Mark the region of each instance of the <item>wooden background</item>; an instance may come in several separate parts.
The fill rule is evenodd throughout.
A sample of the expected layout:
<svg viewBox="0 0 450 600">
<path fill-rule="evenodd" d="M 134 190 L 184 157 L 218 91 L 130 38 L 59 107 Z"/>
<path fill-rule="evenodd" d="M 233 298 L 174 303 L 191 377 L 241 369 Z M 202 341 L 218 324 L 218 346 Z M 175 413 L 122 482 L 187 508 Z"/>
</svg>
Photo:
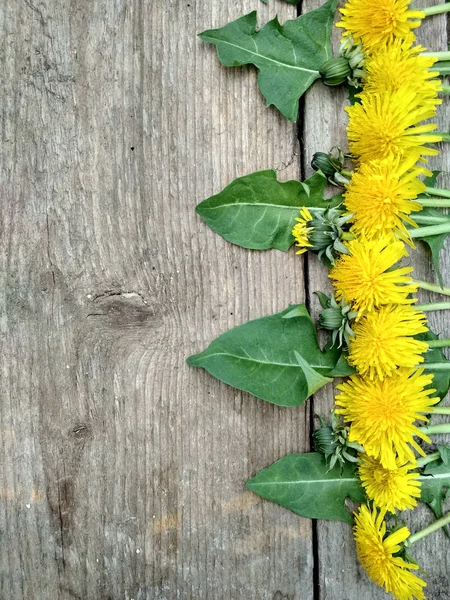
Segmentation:
<svg viewBox="0 0 450 600">
<path fill-rule="evenodd" d="M 260 169 L 276 168 L 281 179 L 307 177 L 312 153 L 345 142 L 345 93 L 316 85 L 306 97 L 298 127 L 264 105 L 253 68 L 227 69 L 219 65 L 213 48 L 201 43 L 195 35 L 258 8 L 261 24 L 277 13 L 281 21 L 297 16 L 297 7 L 273 0 L 267 6 L 256 0 L 3 0 L 0 10 L 2 71 L 1 238 L 1 337 L 0 598 L 11 600 L 166 600 L 178 599 L 345 600 L 386 598 L 357 567 L 350 528 L 343 524 L 305 520 L 244 490 L 245 480 L 287 453 L 309 450 L 312 411 L 326 413 L 332 402 L 331 389 L 299 409 L 278 408 L 221 384 L 202 371 L 187 368 L 184 359 L 232 326 L 305 300 L 318 310 L 311 291 L 327 287 L 326 274 L 313 258 L 306 263 L 293 252 L 249 252 L 225 242 L 202 223 L 193 210 L 197 202 L 220 190 L 234 178 Z M 441 533 L 413 548 L 429 584 L 428 598 L 450 599 L 448 541 Z M 434 50 L 447 49 L 446 18 L 434 17 L 420 32 Z M 429 258 L 415 254 L 418 275 L 430 276 Z M 445 315 L 433 315 L 433 325 L 448 337 L 450 333 Z M 450 108 L 440 111 L 441 127 L 448 129 Z M 321 0 L 303 0 L 303 12 L 321 4 Z M 431 521 L 430 511 L 420 509 L 421 523 Z M 450 253 L 441 258 L 447 275 L 450 271 Z M 448 164 L 449 154 L 445 148 L 438 165 Z"/>
</svg>

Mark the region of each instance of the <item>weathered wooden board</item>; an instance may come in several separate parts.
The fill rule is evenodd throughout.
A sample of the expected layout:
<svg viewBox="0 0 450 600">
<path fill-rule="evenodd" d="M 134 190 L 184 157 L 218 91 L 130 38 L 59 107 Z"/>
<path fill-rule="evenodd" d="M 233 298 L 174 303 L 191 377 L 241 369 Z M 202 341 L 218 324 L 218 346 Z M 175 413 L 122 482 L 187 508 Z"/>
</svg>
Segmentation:
<svg viewBox="0 0 450 600">
<path fill-rule="evenodd" d="M 277 168 L 283 180 L 299 176 L 297 128 L 263 103 L 253 70 L 221 68 L 213 50 L 195 38 L 198 32 L 227 22 L 257 7 L 264 21 L 277 12 L 283 20 L 296 14 L 296 7 L 279 1 L 267 6 L 254 0 L 153 0 L 3 0 L 0 16 L 2 53 L 1 299 L 2 366 L 0 416 L 2 455 L 0 475 L 0 597 L 13 599 L 152 600 L 160 599 L 253 598 L 275 600 L 312 597 L 312 524 L 243 490 L 246 479 L 286 453 L 308 449 L 307 409 L 283 410 L 236 391 L 185 365 L 185 359 L 232 325 L 279 310 L 304 298 L 302 261 L 293 254 L 249 252 L 230 245 L 211 232 L 194 213 L 195 204 L 240 175 L 264 168 Z"/>
<path fill-rule="evenodd" d="M 322 521 L 318 523 L 318 551 L 319 591 L 317 597 L 323 600 L 352 600 L 359 598 L 366 600 L 380 600 L 387 595 L 371 583 L 357 562 L 351 528 L 345 524 Z M 319 150 L 326 151 L 336 145 L 346 149 L 346 115 L 343 109 L 347 102 L 344 90 L 328 90 L 318 83 L 306 96 L 301 148 L 306 166 L 305 175 L 309 175 L 308 167 L 313 154 Z M 449 541 L 441 532 L 418 543 L 414 548 L 413 555 L 424 570 L 423 576 L 428 581 L 427 597 L 431 599 L 450 598 L 450 586 L 447 575 L 450 569 Z M 445 17 L 432 17 L 425 22 L 419 33 L 421 43 L 433 50 L 447 50 L 447 23 Z M 315 314 L 321 309 L 312 291 L 330 289 L 326 269 L 312 256 L 309 260 L 308 296 Z M 416 277 L 429 280 L 433 277 L 430 260 L 421 246 L 411 257 Z M 326 415 L 333 405 L 333 390 L 329 387 L 316 395 L 314 401 L 314 413 Z M 405 517 L 413 530 L 420 529 L 434 519 L 427 507 L 422 506 L 420 510 L 414 513 L 414 522 L 406 512 Z M 450 333 L 448 317 L 445 313 L 430 315 L 430 322 L 434 329 L 447 337 Z M 450 172 L 448 146 L 442 145 L 442 155 L 429 164 L 434 168 Z M 448 130 L 450 111 L 449 102 L 445 99 L 444 106 L 439 109 L 439 125 L 442 130 Z M 450 279 L 450 254 L 447 249 L 440 260 L 447 283 Z M 306 11 L 321 5 L 321 0 L 305 0 L 301 10 Z M 420 2 L 421 7 L 437 3 L 433 0 Z M 448 174 L 442 181 L 444 187 L 450 185 Z M 335 31 L 336 50 L 339 42 L 339 33 Z"/>
</svg>

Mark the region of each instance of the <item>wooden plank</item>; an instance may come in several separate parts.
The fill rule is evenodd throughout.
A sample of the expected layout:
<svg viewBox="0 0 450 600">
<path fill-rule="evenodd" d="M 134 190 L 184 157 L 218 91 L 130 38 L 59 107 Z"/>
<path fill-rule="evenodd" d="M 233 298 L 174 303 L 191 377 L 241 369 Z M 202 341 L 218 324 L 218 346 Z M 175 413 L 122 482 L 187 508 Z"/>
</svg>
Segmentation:
<svg viewBox="0 0 450 600">
<path fill-rule="evenodd" d="M 194 212 L 194 205 L 238 176 L 259 169 L 276 167 L 283 179 L 299 176 L 297 130 L 274 110 L 265 108 L 253 70 L 221 68 L 213 50 L 195 39 L 198 31 L 221 25 L 256 7 L 250 0 L 83 1 L 59 0 L 4 0 L 1 15 L 3 69 L 2 170 L 2 365 L 0 515 L 3 540 L 0 550 L 0 597 L 17 599 L 117 599 L 228 598 L 295 599 L 312 597 L 312 524 L 243 490 L 246 479 L 287 453 L 308 449 L 307 409 L 283 410 L 238 392 L 185 365 L 186 356 L 201 349 L 226 328 L 281 309 L 304 298 L 302 262 L 293 254 L 251 252 L 232 246 L 208 230 Z M 277 11 L 281 19 L 295 16 L 295 7 L 278 1 L 270 7 L 257 3 L 264 22 Z"/>
<path fill-rule="evenodd" d="M 357 597 L 366 600 L 380 600 L 387 597 L 384 591 L 370 582 L 362 569 L 358 566 L 351 529 L 348 525 L 323 521 L 318 523 L 319 585 L 319 597 L 324 600 L 352 600 Z M 346 149 L 346 116 L 343 109 L 346 103 L 346 93 L 341 90 L 329 90 L 318 84 L 306 96 L 303 135 L 304 164 L 308 165 L 315 151 L 328 151 L 334 144 Z M 415 546 L 413 554 L 424 570 L 423 576 L 429 584 L 426 590 L 428 598 L 448 597 L 448 574 L 450 567 L 447 538 L 441 532 L 422 541 Z M 421 43 L 433 50 L 447 50 L 447 30 L 445 17 L 434 17 L 425 22 L 419 33 Z M 314 290 L 331 290 L 326 271 L 315 258 L 309 258 L 309 296 L 313 311 L 317 315 L 320 309 L 318 302 L 312 294 Z M 421 247 L 412 256 L 416 277 L 430 279 L 432 271 L 429 258 Z M 414 523 L 408 513 L 402 514 L 412 530 L 420 529 L 434 519 L 428 507 L 422 506 L 414 514 Z M 314 410 L 317 414 L 327 414 L 333 405 L 333 393 L 330 388 L 315 395 Z M 450 332 L 446 313 L 430 315 L 432 328 L 447 337 Z M 431 167 L 445 170 L 449 160 L 448 146 L 443 145 L 441 156 L 430 162 Z M 442 130 L 447 130 L 450 113 L 449 102 L 445 99 L 444 106 L 439 109 L 439 125 Z M 441 259 L 446 281 L 450 281 L 450 255 L 448 247 Z M 304 0 L 301 10 L 306 11 L 321 5 L 321 0 Z M 339 35 L 335 30 L 335 48 L 337 52 Z M 447 173 L 442 184 L 448 187 L 450 183 Z M 432 0 L 419 3 L 423 6 L 437 3 Z M 305 170 L 307 176 L 311 171 Z"/>
</svg>

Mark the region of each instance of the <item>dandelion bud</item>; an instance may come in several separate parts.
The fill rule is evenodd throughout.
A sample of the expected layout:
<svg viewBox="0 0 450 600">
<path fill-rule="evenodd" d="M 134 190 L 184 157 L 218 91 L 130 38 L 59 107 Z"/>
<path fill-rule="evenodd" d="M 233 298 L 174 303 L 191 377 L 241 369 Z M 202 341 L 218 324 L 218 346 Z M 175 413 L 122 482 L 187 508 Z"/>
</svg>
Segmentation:
<svg viewBox="0 0 450 600">
<path fill-rule="evenodd" d="M 323 63 L 320 69 L 320 74 L 325 85 L 330 86 L 338 86 L 345 82 L 352 72 L 348 59 L 341 55 L 340 57 L 332 58 Z"/>
<path fill-rule="evenodd" d="M 339 329 L 341 326 L 343 317 L 340 308 L 328 308 L 323 310 L 320 314 L 319 321 L 320 327 L 329 330 Z"/>
<path fill-rule="evenodd" d="M 313 157 L 311 164 L 312 168 L 316 171 L 320 171 L 328 178 L 332 178 L 340 170 L 341 166 L 340 161 L 329 154 L 322 152 L 316 152 Z"/>
<path fill-rule="evenodd" d="M 342 347 L 344 340 L 348 346 L 350 338 L 354 337 L 354 334 L 351 328 L 351 322 L 356 318 L 357 314 L 356 312 L 351 310 L 351 305 L 346 303 L 342 300 L 338 303 L 333 294 L 328 302 L 328 306 L 322 310 L 319 316 L 319 326 L 333 332 L 332 339 L 333 344 L 339 342 L 338 347 Z"/>
<path fill-rule="evenodd" d="M 314 445 L 316 450 L 325 456 L 331 456 L 336 451 L 337 444 L 334 440 L 334 434 L 333 429 L 329 426 L 324 426 L 314 431 L 313 435 L 314 441 Z"/>
</svg>

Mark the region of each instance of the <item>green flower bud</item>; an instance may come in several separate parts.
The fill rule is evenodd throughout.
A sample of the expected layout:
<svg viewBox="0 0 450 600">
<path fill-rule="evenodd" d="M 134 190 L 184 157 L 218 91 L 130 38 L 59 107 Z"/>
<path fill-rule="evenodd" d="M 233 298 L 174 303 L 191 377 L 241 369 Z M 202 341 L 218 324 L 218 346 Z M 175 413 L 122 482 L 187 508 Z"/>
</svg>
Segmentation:
<svg viewBox="0 0 450 600">
<path fill-rule="evenodd" d="M 314 445 L 316 450 L 325 456 L 331 456 L 336 451 L 337 444 L 334 440 L 334 433 L 332 427 L 322 427 L 314 431 L 313 435 L 314 441 Z"/>
<path fill-rule="evenodd" d="M 348 77 L 352 75 L 352 71 L 348 59 L 343 56 L 338 56 L 340 57 L 332 58 L 323 63 L 320 69 L 320 74 L 325 85 L 330 86 L 335 86 L 340 85 L 346 81 Z"/>
<path fill-rule="evenodd" d="M 347 304 L 343 301 L 338 303 L 333 294 L 328 302 L 328 306 L 323 309 L 319 316 L 319 325 L 323 328 L 332 331 L 332 340 L 333 344 L 338 343 L 338 347 L 341 347 L 345 341 L 348 345 L 350 338 L 354 336 L 353 332 L 350 325 L 351 321 L 357 317 L 357 313 L 351 310 L 351 305 Z"/>
<path fill-rule="evenodd" d="M 349 432 L 349 426 L 344 424 L 341 417 L 331 410 L 329 424 L 323 418 L 319 416 L 321 426 L 313 434 L 315 449 L 326 457 L 330 470 L 339 462 L 342 468 L 346 462 L 356 463 L 358 460 L 357 454 L 365 451 L 360 445 L 353 442 L 348 442 Z"/>
<path fill-rule="evenodd" d="M 341 165 L 338 159 L 334 158 L 331 154 L 329 154 L 322 152 L 315 153 L 311 162 L 311 167 L 316 171 L 321 171 L 327 178 L 332 177 L 341 170 Z"/>
<path fill-rule="evenodd" d="M 320 314 L 319 319 L 319 325 L 323 328 L 329 330 L 339 329 L 341 327 L 343 318 L 341 310 L 338 308 L 328 308 L 323 310 Z"/>
</svg>

